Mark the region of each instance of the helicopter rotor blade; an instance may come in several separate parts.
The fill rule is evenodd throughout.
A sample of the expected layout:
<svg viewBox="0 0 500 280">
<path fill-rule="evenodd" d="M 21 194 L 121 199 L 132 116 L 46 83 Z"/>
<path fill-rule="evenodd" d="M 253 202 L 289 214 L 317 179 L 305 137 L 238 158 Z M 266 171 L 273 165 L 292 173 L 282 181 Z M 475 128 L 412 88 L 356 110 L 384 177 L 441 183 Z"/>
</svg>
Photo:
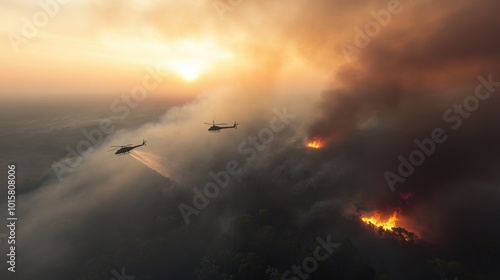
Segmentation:
<svg viewBox="0 0 500 280">
<path fill-rule="evenodd" d="M 113 151 L 118 149 L 119 148 L 115 148 L 113 149 L 106 151 L 108 152 Z"/>
<path fill-rule="evenodd" d="M 109 146 L 112 147 L 121 148 L 133 145 L 131 144 L 126 144 L 128 145 L 116 146 Z"/>
<path fill-rule="evenodd" d="M 213 122 L 211 123 L 207 123 L 205 122 L 204 124 L 215 126 L 216 125 L 227 125 L 227 123 L 217 123 Z"/>
</svg>

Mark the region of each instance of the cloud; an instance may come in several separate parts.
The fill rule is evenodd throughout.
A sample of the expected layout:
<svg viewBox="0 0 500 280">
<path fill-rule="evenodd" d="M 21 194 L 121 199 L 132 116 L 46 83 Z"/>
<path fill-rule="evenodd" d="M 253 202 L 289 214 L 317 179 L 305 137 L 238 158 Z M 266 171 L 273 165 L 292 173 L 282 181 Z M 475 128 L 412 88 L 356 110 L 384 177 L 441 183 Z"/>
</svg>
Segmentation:
<svg viewBox="0 0 500 280">
<path fill-rule="evenodd" d="M 445 143 L 437 144 L 436 151 L 403 183 L 398 184 L 397 192 L 410 192 L 415 194 L 411 208 L 404 204 L 404 208 L 419 223 L 418 229 L 432 239 L 439 237 L 443 241 L 453 236 L 455 246 L 466 240 L 472 242 L 473 237 L 461 233 L 467 231 L 468 223 L 474 223 L 475 217 L 492 216 L 486 210 L 494 206 L 494 202 L 481 200 L 478 196 L 495 196 L 499 193 L 491 188 L 491 184 L 498 184 L 499 179 L 496 173 L 499 163 L 489 155 L 498 151 L 493 143 L 498 141 L 499 132 L 494 120 L 498 117 L 497 108 L 500 100 L 495 91 L 463 120 L 460 127 L 455 130 L 451 121 L 444 116 L 445 112 L 475 94 L 476 89 L 481 83 L 478 77 L 492 75 L 493 80 L 500 80 L 497 49 L 500 45 L 500 40 L 491 32 L 500 22 L 490 14 L 499 7 L 497 2 L 487 1 L 479 5 L 469 1 L 452 4 L 448 1 L 405 4 L 405 8 L 378 37 L 373 38 L 369 45 L 361 50 L 355 60 L 339 69 L 334 77 L 335 85 L 323 92 L 316 120 L 309 128 L 309 135 L 321 137 L 329 141 L 329 145 L 345 151 L 348 165 L 356 169 L 356 174 L 365 178 L 359 183 L 365 186 L 363 198 L 357 203 L 367 205 L 369 209 L 401 207 L 396 198 L 381 194 L 388 187 L 383 176 L 385 171 L 397 172 L 399 154 L 407 157 L 417 147 L 413 140 L 430 138 L 434 128 L 442 128 L 448 137 Z M 460 205 L 459 200 L 472 206 L 465 222 L 462 216 L 453 214 Z M 498 232 L 498 228 L 485 223 L 484 227 L 487 232 Z M 418 15 L 427 14 L 429 19 L 415 20 Z M 481 234 L 467 232 L 476 237 Z M 452 7 L 442 10 L 438 7 Z"/>
</svg>

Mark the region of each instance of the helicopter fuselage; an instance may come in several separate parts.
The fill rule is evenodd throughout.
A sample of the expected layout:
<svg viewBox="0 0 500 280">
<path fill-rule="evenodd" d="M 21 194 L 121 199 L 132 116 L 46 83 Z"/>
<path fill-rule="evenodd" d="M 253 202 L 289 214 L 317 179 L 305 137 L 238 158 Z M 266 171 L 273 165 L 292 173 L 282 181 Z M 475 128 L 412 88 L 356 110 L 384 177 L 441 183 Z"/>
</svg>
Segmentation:
<svg viewBox="0 0 500 280">
<path fill-rule="evenodd" d="M 131 150 L 139 146 L 134 146 L 132 147 L 124 147 L 119 149 L 114 153 L 118 155 L 118 154 L 122 154 L 130 152 Z"/>
<path fill-rule="evenodd" d="M 118 149 L 115 153 L 117 155 L 127 154 L 132 150 L 138 147 L 144 146 L 146 145 L 146 141 L 143 141 L 143 143 L 138 145 L 132 146 L 123 146 Z"/>
<path fill-rule="evenodd" d="M 237 128 L 237 124 L 235 122 L 235 125 L 231 126 L 221 126 L 213 125 L 207 130 L 210 132 L 220 132 L 220 130 L 224 129 Z"/>
</svg>

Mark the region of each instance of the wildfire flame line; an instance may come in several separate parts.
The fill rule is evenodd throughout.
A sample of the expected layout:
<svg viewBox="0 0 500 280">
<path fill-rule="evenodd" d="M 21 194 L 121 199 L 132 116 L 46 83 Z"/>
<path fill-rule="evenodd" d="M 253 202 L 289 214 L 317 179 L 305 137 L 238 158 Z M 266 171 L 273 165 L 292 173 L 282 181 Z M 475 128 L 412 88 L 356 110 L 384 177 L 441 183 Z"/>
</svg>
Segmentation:
<svg viewBox="0 0 500 280">
<path fill-rule="evenodd" d="M 318 149 L 322 147 L 322 144 L 320 140 L 316 139 L 313 140 L 308 142 L 306 145 L 308 148 Z"/>
<path fill-rule="evenodd" d="M 398 210 L 395 210 L 389 217 L 385 216 L 382 219 L 382 215 L 377 211 L 373 212 L 368 216 L 362 216 L 361 219 L 365 224 L 371 225 L 379 229 L 382 229 L 386 236 L 390 236 L 396 239 L 407 242 L 413 242 L 420 237 L 414 232 L 410 231 L 398 224 L 401 221 L 398 217 Z"/>
<path fill-rule="evenodd" d="M 361 220 L 367 224 L 371 224 L 377 227 L 381 227 L 385 230 L 391 230 L 396 227 L 396 223 L 398 220 L 397 216 L 397 212 L 393 212 L 393 214 L 386 220 L 381 219 L 381 214 L 377 213 L 375 213 L 370 217 L 361 217 Z"/>
<path fill-rule="evenodd" d="M 168 179 L 169 179 L 170 175 L 160 163 L 161 162 L 161 158 L 153 154 L 141 151 L 132 151 L 130 154 L 132 157 L 140 162 L 150 169 L 154 171 L 160 175 Z"/>
</svg>

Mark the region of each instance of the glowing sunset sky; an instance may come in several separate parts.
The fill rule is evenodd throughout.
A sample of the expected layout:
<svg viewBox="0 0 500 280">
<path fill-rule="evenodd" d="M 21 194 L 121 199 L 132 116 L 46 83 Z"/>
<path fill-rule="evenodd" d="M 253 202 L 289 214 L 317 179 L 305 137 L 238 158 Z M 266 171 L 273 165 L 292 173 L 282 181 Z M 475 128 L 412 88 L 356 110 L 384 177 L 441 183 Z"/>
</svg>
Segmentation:
<svg viewBox="0 0 500 280">
<path fill-rule="evenodd" d="M 187 82 L 202 84 L 221 83 L 230 79 L 240 78 L 255 84 L 277 77 L 281 78 L 287 83 L 316 83 L 325 79 L 330 73 L 323 72 L 344 63 L 336 45 L 339 34 L 330 34 L 329 38 L 322 38 L 325 42 L 322 50 L 313 45 L 309 37 L 319 36 L 303 30 L 295 30 L 303 5 L 310 5 L 305 2 L 287 6 L 264 1 L 260 3 L 248 1 L 219 15 L 211 1 L 151 1 L 79 1 L 41 1 L 49 3 L 46 7 L 34 1 L 13 1 L 7 0 L 0 8 L 5 17 L 0 20 L 0 28 L 7 36 L 2 45 L 4 67 L 1 73 L 4 78 L 1 91 L 25 94 L 57 94 L 104 92 L 120 89 L 122 85 L 139 78 L 147 67 L 160 67 L 164 72 L 174 74 L 169 81 L 170 86 Z M 256 8 L 262 13 L 256 14 Z"/>
</svg>

